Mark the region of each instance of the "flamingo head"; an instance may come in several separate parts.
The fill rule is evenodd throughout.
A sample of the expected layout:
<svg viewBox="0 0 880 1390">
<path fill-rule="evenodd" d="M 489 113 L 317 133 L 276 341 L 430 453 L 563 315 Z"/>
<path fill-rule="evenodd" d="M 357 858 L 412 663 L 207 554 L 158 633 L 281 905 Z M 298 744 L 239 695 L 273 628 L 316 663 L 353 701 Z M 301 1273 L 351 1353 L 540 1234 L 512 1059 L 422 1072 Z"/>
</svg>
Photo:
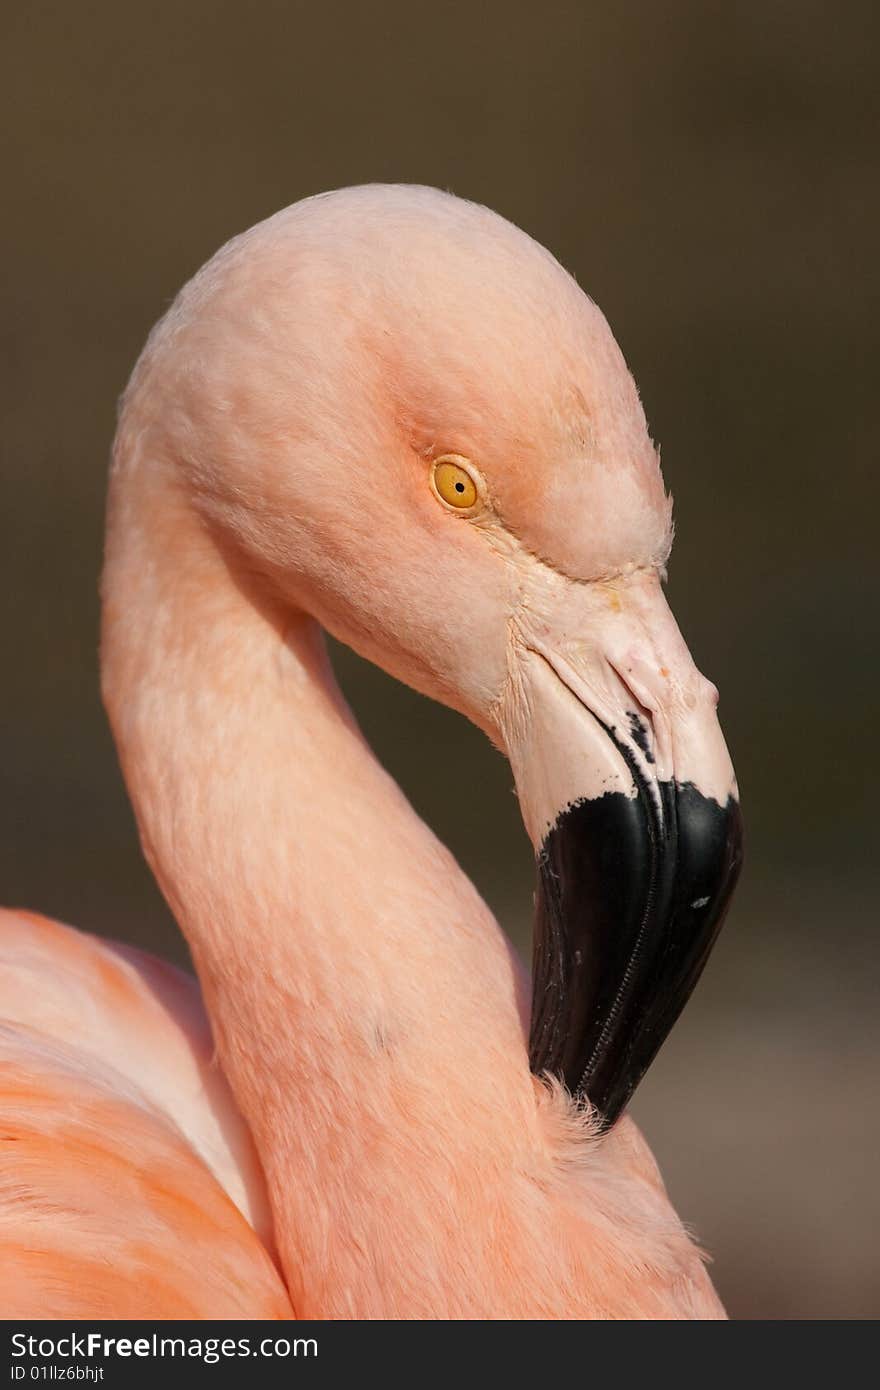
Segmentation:
<svg viewBox="0 0 880 1390">
<path fill-rule="evenodd" d="M 178 479 L 214 534 L 256 574 L 276 604 L 310 612 L 336 636 L 408 683 L 466 713 L 509 757 L 538 866 L 530 1059 L 535 1073 L 553 1073 L 613 1124 L 686 1002 L 714 941 L 735 884 L 741 857 L 741 820 L 733 770 L 716 716 L 717 692 L 696 668 L 663 596 L 662 580 L 671 542 L 671 509 L 634 383 L 603 315 L 548 252 L 499 216 L 431 188 L 371 186 L 310 198 L 230 242 L 186 287 L 153 335 L 135 373 L 125 409 L 159 454 L 174 458 Z"/>
</svg>

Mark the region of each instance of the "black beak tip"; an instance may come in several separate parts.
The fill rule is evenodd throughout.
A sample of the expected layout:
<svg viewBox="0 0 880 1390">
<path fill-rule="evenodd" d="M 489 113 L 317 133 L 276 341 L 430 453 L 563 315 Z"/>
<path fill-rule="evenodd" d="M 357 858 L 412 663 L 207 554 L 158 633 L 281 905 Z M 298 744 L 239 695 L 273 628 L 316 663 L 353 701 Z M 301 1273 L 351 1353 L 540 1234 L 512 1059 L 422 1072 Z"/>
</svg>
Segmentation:
<svg viewBox="0 0 880 1390">
<path fill-rule="evenodd" d="M 636 798 L 615 792 L 569 805 L 548 834 L 538 857 L 530 1059 L 532 1072 L 556 1074 L 576 1099 L 589 1099 L 606 1130 L 616 1122 L 691 994 L 716 939 L 737 880 L 742 858 L 742 819 L 738 802 L 731 797 L 723 806 L 690 784 L 659 783 L 659 800 L 644 790 Z"/>
</svg>

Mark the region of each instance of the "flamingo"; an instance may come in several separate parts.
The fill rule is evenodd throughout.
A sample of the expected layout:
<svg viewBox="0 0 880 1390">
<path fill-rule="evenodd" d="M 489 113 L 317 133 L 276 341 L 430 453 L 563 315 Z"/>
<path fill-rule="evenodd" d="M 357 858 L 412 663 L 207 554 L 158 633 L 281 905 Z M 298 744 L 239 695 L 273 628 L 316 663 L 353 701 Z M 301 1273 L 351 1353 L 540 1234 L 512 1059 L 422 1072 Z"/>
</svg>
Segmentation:
<svg viewBox="0 0 880 1390">
<path fill-rule="evenodd" d="M 738 791 L 716 713 L 717 691 L 696 669 L 661 590 L 672 535 L 670 503 L 632 378 L 602 314 L 546 249 L 490 210 L 426 187 L 368 185 L 297 202 L 228 243 L 185 287 L 147 340 L 122 401 L 111 472 L 103 584 L 102 689 L 146 857 L 188 941 L 199 982 L 146 954 L 19 910 L 1 915 L 0 1304 L 9 1318 L 723 1318 L 703 1257 L 678 1219 L 626 1103 L 694 986 L 722 919 L 741 859 Z M 479 894 L 372 755 L 333 678 L 322 628 L 405 682 L 470 717 L 508 757 L 537 862 L 533 986 Z"/>
</svg>

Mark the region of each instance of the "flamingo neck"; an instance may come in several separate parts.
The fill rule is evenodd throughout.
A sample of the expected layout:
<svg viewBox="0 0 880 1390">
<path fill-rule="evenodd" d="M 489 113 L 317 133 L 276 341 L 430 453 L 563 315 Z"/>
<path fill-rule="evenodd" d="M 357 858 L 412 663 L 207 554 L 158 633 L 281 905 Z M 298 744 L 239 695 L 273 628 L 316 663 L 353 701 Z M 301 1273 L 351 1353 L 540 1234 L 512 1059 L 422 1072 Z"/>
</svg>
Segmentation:
<svg viewBox="0 0 880 1390">
<path fill-rule="evenodd" d="M 108 537 L 103 652 L 105 694 L 147 857 L 191 947 L 225 1072 L 254 1136 L 266 1175 L 279 1252 L 297 1313 L 351 1316 L 437 1315 L 439 1283 L 449 1316 L 462 1316 L 485 1295 L 493 1263 L 480 1213 L 545 1146 L 526 1057 L 523 980 L 510 948 L 476 891 L 374 759 L 335 685 L 319 628 L 308 616 L 268 614 L 240 587 L 193 515 L 137 488 L 136 477 L 125 484 L 116 478 Z"/>
</svg>

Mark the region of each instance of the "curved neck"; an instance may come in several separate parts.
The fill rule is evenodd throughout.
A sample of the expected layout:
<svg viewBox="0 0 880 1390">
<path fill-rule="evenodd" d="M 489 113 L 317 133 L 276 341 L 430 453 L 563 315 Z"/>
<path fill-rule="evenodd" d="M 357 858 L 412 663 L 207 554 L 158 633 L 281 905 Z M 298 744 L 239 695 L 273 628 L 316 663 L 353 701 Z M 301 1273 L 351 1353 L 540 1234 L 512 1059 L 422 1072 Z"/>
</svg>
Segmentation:
<svg viewBox="0 0 880 1390">
<path fill-rule="evenodd" d="M 502 1185 L 543 1147 L 526 1050 L 526 1005 L 522 973 L 502 933 L 475 890 L 375 760 L 337 690 L 318 628 L 308 616 L 268 614 L 240 587 L 194 517 L 156 475 L 133 469 L 114 478 L 105 578 L 103 665 L 106 700 L 148 859 L 192 949 L 225 1073 L 252 1129 L 267 1179 L 281 1258 L 297 1312 L 391 1316 L 438 1297 L 424 1277 L 425 1262 L 448 1274 L 450 1316 L 465 1315 L 473 1292 L 456 1272 L 471 1258 L 474 1282 L 485 1289 L 487 1253 L 463 1249 L 462 1208 L 486 1197 L 474 1174 Z"/>
</svg>

